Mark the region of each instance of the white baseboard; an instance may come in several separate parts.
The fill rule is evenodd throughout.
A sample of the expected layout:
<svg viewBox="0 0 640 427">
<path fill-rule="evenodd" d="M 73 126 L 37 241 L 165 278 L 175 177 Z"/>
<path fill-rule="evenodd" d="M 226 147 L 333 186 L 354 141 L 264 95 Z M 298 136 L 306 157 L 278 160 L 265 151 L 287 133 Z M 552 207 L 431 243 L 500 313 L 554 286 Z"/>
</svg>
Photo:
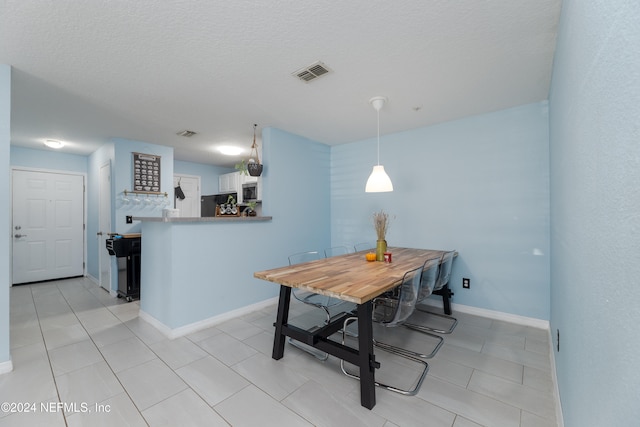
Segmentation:
<svg viewBox="0 0 640 427">
<path fill-rule="evenodd" d="M 100 285 L 99 280 L 93 276 L 89 274 L 86 274 L 85 277 L 92 282 L 98 286 Z"/>
<path fill-rule="evenodd" d="M 12 361 L 10 359 L 9 361 L 1 362 L 0 365 L 0 374 L 4 374 L 12 371 L 13 369 Z"/>
<path fill-rule="evenodd" d="M 540 329 L 549 330 L 550 326 L 549 321 L 540 319 L 517 315 L 486 309 L 463 305 L 459 304 L 451 303 L 452 310 L 460 312 L 489 318 L 536 328 Z M 442 300 L 428 299 L 422 303 L 424 304 L 442 309 Z"/>
<path fill-rule="evenodd" d="M 168 338 L 173 339 L 202 330 L 240 316 L 254 312 L 278 303 L 278 297 L 274 297 L 257 303 L 234 310 L 196 322 L 173 329 L 163 323 L 141 309 L 139 312 L 139 317 L 151 324 Z"/>
</svg>

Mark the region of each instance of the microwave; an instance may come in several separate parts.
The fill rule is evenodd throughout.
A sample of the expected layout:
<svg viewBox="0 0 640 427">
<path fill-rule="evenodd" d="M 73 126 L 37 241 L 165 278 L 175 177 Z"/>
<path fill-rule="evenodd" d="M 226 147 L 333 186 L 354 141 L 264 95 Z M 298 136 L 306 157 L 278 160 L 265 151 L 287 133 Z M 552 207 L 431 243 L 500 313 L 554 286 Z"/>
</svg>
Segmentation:
<svg viewBox="0 0 640 427">
<path fill-rule="evenodd" d="M 259 195 L 258 194 L 258 184 L 259 183 L 255 182 L 248 183 L 242 184 L 242 198 L 243 202 L 255 201 L 258 200 Z"/>
</svg>

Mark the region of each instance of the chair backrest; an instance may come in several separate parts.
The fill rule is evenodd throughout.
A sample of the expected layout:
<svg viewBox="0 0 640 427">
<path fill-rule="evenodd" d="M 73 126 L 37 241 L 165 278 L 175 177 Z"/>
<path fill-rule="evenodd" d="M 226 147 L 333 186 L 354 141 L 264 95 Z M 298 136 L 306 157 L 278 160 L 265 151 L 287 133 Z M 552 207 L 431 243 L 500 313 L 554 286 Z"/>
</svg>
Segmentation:
<svg viewBox="0 0 640 427">
<path fill-rule="evenodd" d="M 389 327 L 395 326 L 404 322 L 414 311 L 420 287 L 420 284 L 423 267 L 422 266 L 406 272 L 403 277 L 402 282 L 398 289 L 397 297 L 390 300 L 388 298 L 386 303 L 392 302 L 393 311 L 391 316 L 380 319 L 373 318 L 378 321 Z"/>
<path fill-rule="evenodd" d="M 291 255 L 288 257 L 289 265 L 293 265 L 316 260 L 323 258 L 323 254 L 318 251 L 310 251 L 306 252 L 302 252 Z"/>
<path fill-rule="evenodd" d="M 330 257 L 347 254 L 349 251 L 347 247 L 343 246 L 336 246 L 338 247 L 333 247 L 325 249 L 324 252 L 326 258 Z"/>
<path fill-rule="evenodd" d="M 368 250 L 376 248 L 376 243 L 374 242 L 361 242 L 363 243 L 358 243 L 354 245 L 354 249 L 356 253 L 361 251 Z"/>
<path fill-rule="evenodd" d="M 419 293 L 417 303 L 421 302 L 430 296 L 434 290 L 439 274 L 439 266 L 441 262 L 442 257 L 437 257 L 426 261 L 423 268 Z"/>
<path fill-rule="evenodd" d="M 447 284 L 448 284 L 451 272 L 455 251 L 448 251 L 443 254 L 442 260 L 440 264 L 438 279 L 435 284 L 434 291 L 438 291 Z"/>
</svg>

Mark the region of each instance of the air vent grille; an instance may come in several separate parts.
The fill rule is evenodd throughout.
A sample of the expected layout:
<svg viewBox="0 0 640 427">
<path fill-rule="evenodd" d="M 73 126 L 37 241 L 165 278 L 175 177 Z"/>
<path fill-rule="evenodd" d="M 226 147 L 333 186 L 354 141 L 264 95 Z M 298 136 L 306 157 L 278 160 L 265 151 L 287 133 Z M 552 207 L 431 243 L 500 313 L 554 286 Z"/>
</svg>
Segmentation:
<svg viewBox="0 0 640 427">
<path fill-rule="evenodd" d="M 292 74 L 304 82 L 308 82 L 326 74 L 330 73 L 332 71 L 323 63 L 317 60 L 317 62 L 296 71 Z"/>
<path fill-rule="evenodd" d="M 193 136 L 197 134 L 195 131 L 185 130 L 181 131 L 176 134 L 179 136 L 187 137 L 188 138 Z"/>
</svg>

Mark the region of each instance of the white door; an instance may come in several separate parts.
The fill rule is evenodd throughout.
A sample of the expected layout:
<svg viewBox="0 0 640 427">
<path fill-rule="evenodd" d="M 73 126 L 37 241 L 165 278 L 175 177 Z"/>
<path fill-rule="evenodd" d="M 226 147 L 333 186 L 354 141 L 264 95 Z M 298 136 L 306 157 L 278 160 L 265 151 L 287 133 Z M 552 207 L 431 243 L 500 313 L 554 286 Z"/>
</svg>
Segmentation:
<svg viewBox="0 0 640 427">
<path fill-rule="evenodd" d="M 176 197 L 176 208 L 180 210 L 180 217 L 200 217 L 201 213 L 201 207 L 200 200 L 201 196 L 200 187 L 200 176 L 180 175 L 175 174 L 174 177 L 174 188 L 180 186 L 186 198 L 182 200 Z"/>
<path fill-rule="evenodd" d="M 84 274 L 84 177 L 80 175 L 19 170 L 12 170 L 12 203 L 13 277 L 12 283 L 17 284 L 68 277 L 80 276 Z"/>
<path fill-rule="evenodd" d="M 100 286 L 110 292 L 111 287 L 111 257 L 106 249 L 106 240 L 109 236 L 108 235 L 111 231 L 111 195 L 110 172 L 110 162 L 100 167 L 99 184 L 99 230 L 97 234 L 99 259 L 99 278 Z"/>
</svg>

